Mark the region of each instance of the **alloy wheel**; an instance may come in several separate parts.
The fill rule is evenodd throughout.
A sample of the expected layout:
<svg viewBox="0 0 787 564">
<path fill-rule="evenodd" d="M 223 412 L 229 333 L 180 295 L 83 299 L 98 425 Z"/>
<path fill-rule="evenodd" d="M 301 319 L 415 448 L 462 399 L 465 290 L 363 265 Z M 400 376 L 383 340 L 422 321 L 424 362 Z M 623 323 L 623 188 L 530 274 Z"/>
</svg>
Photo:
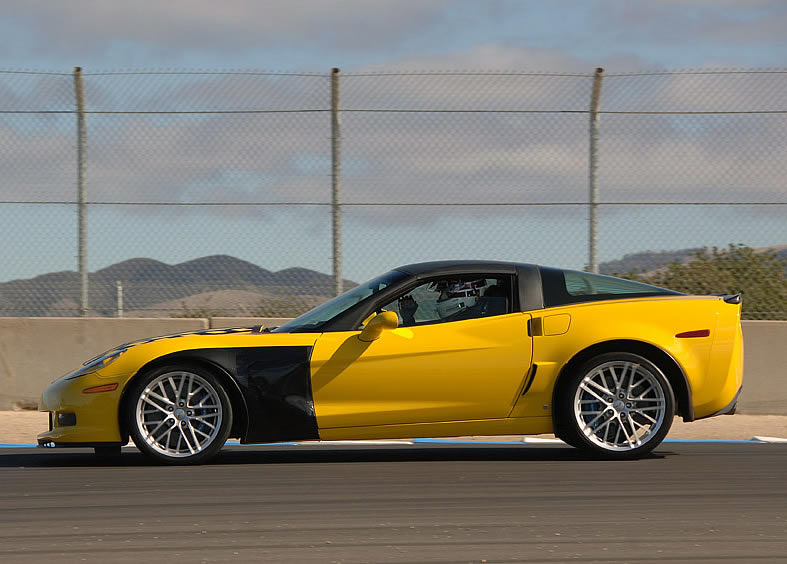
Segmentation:
<svg viewBox="0 0 787 564">
<path fill-rule="evenodd" d="M 577 386 L 573 401 L 575 419 L 582 434 L 596 446 L 608 451 L 631 451 L 641 447 L 652 439 L 664 425 L 667 406 L 665 391 L 660 381 L 650 369 L 642 364 L 625 360 L 613 360 L 596 366 L 586 373 Z"/>
<path fill-rule="evenodd" d="M 135 411 L 137 427 L 140 435 L 153 450 L 165 456 L 181 458 L 193 456 L 205 450 L 216 440 L 222 426 L 223 413 L 222 404 L 218 392 L 210 382 L 198 374 L 186 371 L 175 371 L 162 374 L 150 381 L 142 390 L 137 401 Z"/>
</svg>

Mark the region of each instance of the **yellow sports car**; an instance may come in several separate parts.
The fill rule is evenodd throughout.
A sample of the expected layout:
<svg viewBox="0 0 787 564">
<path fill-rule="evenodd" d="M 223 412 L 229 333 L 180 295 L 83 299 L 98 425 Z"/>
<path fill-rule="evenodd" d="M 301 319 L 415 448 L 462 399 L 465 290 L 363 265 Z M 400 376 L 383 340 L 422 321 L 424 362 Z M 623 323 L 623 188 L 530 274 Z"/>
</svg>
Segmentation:
<svg viewBox="0 0 787 564">
<path fill-rule="evenodd" d="M 554 433 L 570 445 L 610 458 L 630 458 L 649 452 L 664 439 L 676 414 L 688 421 L 734 412 L 742 381 L 741 296 L 690 296 L 645 284 L 583 272 L 503 262 L 445 261 L 403 266 L 363 284 L 275 329 L 256 327 L 200 331 L 136 341 L 108 351 L 54 382 L 42 394 L 41 409 L 50 413 L 50 429 L 39 436 L 39 445 L 60 447 L 91 446 L 99 453 L 115 453 L 131 438 L 143 453 L 168 464 L 204 463 L 221 449 L 228 437 L 239 437 L 243 444 L 306 440 L 368 439 Z"/>
</svg>

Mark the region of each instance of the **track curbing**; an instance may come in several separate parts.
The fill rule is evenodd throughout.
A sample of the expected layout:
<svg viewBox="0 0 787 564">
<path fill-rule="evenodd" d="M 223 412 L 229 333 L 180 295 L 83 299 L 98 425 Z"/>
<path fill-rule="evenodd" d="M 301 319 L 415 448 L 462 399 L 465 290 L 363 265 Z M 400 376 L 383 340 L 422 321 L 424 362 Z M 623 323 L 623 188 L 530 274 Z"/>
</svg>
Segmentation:
<svg viewBox="0 0 787 564">
<path fill-rule="evenodd" d="M 490 440 L 476 440 L 441 438 L 417 438 L 409 440 L 354 440 L 290 442 L 254 444 L 243 445 L 237 440 L 230 440 L 226 442 L 226 446 L 256 447 L 307 446 L 320 446 L 324 447 L 337 446 L 403 446 L 437 444 L 454 445 L 532 445 L 566 444 L 558 439 L 534 437 L 525 437 L 518 441 Z M 787 444 L 787 438 L 756 436 L 747 440 L 701 439 L 675 439 L 667 438 L 662 442 L 666 443 L 691 444 L 715 443 L 720 444 Z M 0 449 L 43 448 L 36 444 L 22 443 L 0 443 Z"/>
</svg>

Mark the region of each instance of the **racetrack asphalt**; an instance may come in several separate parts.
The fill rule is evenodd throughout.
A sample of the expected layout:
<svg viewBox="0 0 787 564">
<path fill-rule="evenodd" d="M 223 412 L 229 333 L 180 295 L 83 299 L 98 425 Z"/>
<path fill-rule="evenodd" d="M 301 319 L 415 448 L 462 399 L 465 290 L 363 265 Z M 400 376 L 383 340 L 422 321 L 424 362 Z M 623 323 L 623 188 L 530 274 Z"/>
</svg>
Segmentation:
<svg viewBox="0 0 787 564">
<path fill-rule="evenodd" d="M 595 461 L 564 445 L 492 445 L 452 444 L 227 447 L 212 464 L 199 467 L 163 467 L 149 464 L 135 449 L 125 449 L 118 460 L 98 461 L 90 450 L 0 449 L 0 562 L 409 562 L 725 562 L 787 562 L 787 444 L 665 443 L 646 459 L 624 462 Z"/>
</svg>

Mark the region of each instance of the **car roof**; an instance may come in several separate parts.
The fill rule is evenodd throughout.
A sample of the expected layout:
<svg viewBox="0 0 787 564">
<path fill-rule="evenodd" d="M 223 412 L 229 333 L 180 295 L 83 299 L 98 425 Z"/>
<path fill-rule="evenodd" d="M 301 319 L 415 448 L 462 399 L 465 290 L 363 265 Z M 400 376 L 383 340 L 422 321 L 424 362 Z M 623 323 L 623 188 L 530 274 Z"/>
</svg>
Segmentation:
<svg viewBox="0 0 787 564">
<path fill-rule="evenodd" d="M 517 268 L 534 269 L 537 267 L 531 264 L 500 261 L 468 260 L 447 260 L 445 261 L 435 261 L 411 264 L 398 267 L 395 270 L 401 271 L 418 277 L 443 274 L 486 273 L 505 273 L 512 274 L 516 272 Z"/>
</svg>

